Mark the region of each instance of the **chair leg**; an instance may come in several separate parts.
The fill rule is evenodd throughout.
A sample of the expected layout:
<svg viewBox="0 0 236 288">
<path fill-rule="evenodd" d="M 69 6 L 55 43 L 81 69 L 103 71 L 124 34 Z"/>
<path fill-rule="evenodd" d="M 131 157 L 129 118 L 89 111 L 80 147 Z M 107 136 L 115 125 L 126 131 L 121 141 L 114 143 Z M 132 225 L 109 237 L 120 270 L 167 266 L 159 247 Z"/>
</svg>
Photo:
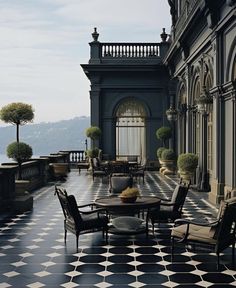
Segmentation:
<svg viewBox="0 0 236 288">
<path fill-rule="evenodd" d="M 232 263 L 234 267 L 235 261 L 235 243 L 233 243 L 232 246 Z"/>
<path fill-rule="evenodd" d="M 108 229 L 106 229 L 105 232 L 105 236 L 106 238 L 105 237 L 106 241 L 106 246 L 108 243 Z"/>
<path fill-rule="evenodd" d="M 78 246 L 79 238 L 79 234 L 76 234 L 76 250 L 78 254 Z"/>
<path fill-rule="evenodd" d="M 175 238 L 171 237 L 171 262 L 173 262 L 174 254 L 174 239 Z"/>
<path fill-rule="evenodd" d="M 67 234 L 67 230 L 65 228 L 64 230 L 64 242 L 66 245 Z"/>
<path fill-rule="evenodd" d="M 220 262 L 220 257 L 219 252 L 215 253 L 217 254 L 217 270 L 219 270 Z"/>
</svg>

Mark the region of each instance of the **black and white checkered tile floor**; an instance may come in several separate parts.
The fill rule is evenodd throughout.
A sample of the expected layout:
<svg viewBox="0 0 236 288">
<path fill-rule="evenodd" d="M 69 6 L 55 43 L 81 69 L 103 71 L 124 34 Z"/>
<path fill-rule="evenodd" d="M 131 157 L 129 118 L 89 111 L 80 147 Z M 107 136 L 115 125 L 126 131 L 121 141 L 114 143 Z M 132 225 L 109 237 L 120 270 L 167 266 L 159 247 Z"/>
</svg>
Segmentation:
<svg viewBox="0 0 236 288">
<path fill-rule="evenodd" d="M 170 256 L 170 230 L 171 224 L 163 224 L 155 228 L 155 237 L 150 232 L 150 237 L 146 240 L 145 235 L 131 236 L 109 235 L 109 242 L 107 246 L 100 232 L 81 236 L 79 243 L 79 252 L 75 253 L 75 236 L 69 233 L 66 247 L 63 238 L 63 215 L 57 198 L 54 194 L 54 188 L 53 184 L 34 192 L 34 208 L 32 212 L 9 216 L 0 215 L 0 288 L 13 287 L 27 287 L 31 288 L 50 287 L 97 287 L 101 288 L 112 287 L 118 288 L 131 287 L 236 287 L 236 269 L 231 266 L 230 250 L 226 250 L 221 256 L 221 268 L 217 272 L 215 254 L 208 251 L 198 249 L 194 252 L 184 247 L 176 248 L 176 255 L 172 263 Z M 69 194 L 74 194 L 79 204 L 83 204 L 102 196 L 108 195 L 108 182 L 97 179 L 93 182 L 91 177 L 84 172 L 80 175 L 75 171 L 71 171 L 67 181 L 61 184 L 66 188 Z M 212 220 L 217 210 L 206 201 L 207 197 L 206 193 L 190 191 L 186 200 L 184 208 L 184 217 L 191 219 L 203 219 Z M 176 183 L 175 179 L 168 179 L 155 172 L 147 172 L 145 185 L 137 183 L 143 195 L 158 195 L 169 198 Z"/>
</svg>

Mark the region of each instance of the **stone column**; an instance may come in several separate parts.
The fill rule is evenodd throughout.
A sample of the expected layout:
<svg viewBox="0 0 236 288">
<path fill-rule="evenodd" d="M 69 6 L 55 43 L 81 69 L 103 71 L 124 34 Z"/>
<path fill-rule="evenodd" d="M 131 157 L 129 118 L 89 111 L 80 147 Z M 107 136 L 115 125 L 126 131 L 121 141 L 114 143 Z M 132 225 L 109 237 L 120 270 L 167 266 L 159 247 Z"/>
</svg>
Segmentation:
<svg viewBox="0 0 236 288">
<path fill-rule="evenodd" d="M 219 203 L 224 197 L 224 181 L 225 183 L 224 174 L 225 169 L 224 156 L 225 151 L 224 144 L 224 110 L 223 92 L 222 87 L 219 86 L 214 89 L 213 94 L 213 109 L 214 113 L 213 118 L 213 132 L 214 138 L 213 145 L 213 173 L 211 181 L 211 191 L 209 194 L 209 201 L 214 204 Z"/>
</svg>

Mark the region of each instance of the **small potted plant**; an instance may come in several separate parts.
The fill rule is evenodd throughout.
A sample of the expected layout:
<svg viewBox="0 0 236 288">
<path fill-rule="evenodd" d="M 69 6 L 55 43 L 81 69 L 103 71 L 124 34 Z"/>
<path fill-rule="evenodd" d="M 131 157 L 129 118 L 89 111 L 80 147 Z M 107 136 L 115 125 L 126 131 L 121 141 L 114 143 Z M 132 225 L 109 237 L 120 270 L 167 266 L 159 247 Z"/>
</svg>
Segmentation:
<svg viewBox="0 0 236 288">
<path fill-rule="evenodd" d="M 181 178 L 185 179 L 186 180 L 191 180 L 191 179 L 193 176 L 198 165 L 198 157 L 196 154 L 192 153 L 182 153 L 184 154 L 180 154 L 177 161 L 178 170 Z"/>
<path fill-rule="evenodd" d="M 134 203 L 136 200 L 139 195 L 140 197 L 140 193 L 138 189 L 139 188 L 131 187 L 133 188 L 129 187 L 127 188 L 121 192 L 120 197 L 121 201 L 125 203 Z"/>
<path fill-rule="evenodd" d="M 173 150 L 174 149 L 164 149 L 161 154 L 161 160 L 163 164 L 163 166 L 160 171 L 162 174 L 166 175 L 170 175 L 175 173 L 175 166 L 176 156 Z"/>
</svg>

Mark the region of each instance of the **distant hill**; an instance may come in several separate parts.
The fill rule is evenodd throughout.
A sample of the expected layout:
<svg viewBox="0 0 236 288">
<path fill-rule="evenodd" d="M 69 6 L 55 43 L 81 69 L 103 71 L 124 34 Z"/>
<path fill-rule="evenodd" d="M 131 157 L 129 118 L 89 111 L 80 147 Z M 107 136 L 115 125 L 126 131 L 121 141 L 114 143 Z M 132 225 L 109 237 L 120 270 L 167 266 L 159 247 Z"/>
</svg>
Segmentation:
<svg viewBox="0 0 236 288">
<path fill-rule="evenodd" d="M 55 153 L 61 150 L 85 150 L 85 131 L 90 125 L 90 117 L 83 116 L 81 117 L 77 117 L 70 120 L 63 120 L 58 122 L 54 122 L 35 124 L 27 124 L 20 127 L 20 141 L 24 142 L 28 144 L 32 147 L 34 155 L 40 156 L 47 155 L 51 153 Z M 11 125 L 4 127 L 0 127 L 0 154 L 5 154 L 7 145 L 16 140 L 16 126 Z"/>
</svg>

